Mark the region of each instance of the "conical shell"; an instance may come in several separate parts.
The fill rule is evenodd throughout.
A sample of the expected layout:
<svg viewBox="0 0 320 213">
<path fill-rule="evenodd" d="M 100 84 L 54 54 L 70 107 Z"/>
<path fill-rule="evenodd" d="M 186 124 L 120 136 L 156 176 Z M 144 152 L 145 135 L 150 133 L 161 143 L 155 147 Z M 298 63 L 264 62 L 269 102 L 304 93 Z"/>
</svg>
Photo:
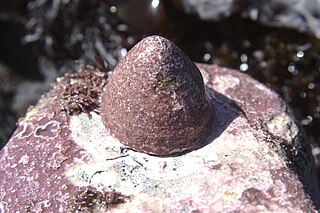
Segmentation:
<svg viewBox="0 0 320 213">
<path fill-rule="evenodd" d="M 168 155 L 173 153 L 192 149 L 198 146 L 201 141 L 205 138 L 211 127 L 213 116 L 213 112 L 212 103 L 206 91 L 201 74 L 193 62 L 174 43 L 160 36 L 151 36 L 144 39 L 132 48 L 116 67 L 108 83 L 102 96 L 102 100 L 101 113 L 104 124 L 121 143 L 137 151 L 144 152 L 156 155 Z"/>
</svg>

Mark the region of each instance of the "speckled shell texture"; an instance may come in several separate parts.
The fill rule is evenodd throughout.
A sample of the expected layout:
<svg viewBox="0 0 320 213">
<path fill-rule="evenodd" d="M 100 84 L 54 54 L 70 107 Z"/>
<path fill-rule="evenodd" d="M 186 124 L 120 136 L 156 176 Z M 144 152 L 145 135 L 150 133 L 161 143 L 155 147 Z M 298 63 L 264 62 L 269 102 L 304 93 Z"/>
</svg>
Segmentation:
<svg viewBox="0 0 320 213">
<path fill-rule="evenodd" d="M 138 43 L 117 66 L 114 71 L 102 97 L 102 104 L 101 111 L 104 124 L 121 143 L 135 150 L 157 155 L 167 155 L 173 153 L 192 149 L 198 147 L 201 142 L 205 138 L 211 127 L 213 116 L 212 104 L 206 91 L 201 74 L 192 61 L 174 44 L 170 41 L 160 36 L 150 36 Z"/>
</svg>

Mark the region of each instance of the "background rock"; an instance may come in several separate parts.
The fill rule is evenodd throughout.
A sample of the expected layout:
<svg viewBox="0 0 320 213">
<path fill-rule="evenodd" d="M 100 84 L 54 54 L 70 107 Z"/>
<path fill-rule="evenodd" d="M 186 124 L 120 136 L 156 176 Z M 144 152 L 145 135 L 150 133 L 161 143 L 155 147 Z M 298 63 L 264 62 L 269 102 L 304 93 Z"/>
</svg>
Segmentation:
<svg viewBox="0 0 320 213">
<path fill-rule="evenodd" d="M 179 2 L 183 9 L 188 14 L 196 14 L 201 20 L 210 21 L 218 21 L 224 18 L 229 17 L 234 14 L 239 13 L 243 16 L 267 25 L 280 27 L 293 28 L 301 32 L 306 32 L 311 33 L 320 39 L 320 0 L 279 0 L 265 1 L 263 0 L 259 1 L 243 0 L 239 1 L 235 0 L 212 0 L 214 1 L 204 0 L 199 1 L 195 0 L 180 0 Z"/>
</svg>

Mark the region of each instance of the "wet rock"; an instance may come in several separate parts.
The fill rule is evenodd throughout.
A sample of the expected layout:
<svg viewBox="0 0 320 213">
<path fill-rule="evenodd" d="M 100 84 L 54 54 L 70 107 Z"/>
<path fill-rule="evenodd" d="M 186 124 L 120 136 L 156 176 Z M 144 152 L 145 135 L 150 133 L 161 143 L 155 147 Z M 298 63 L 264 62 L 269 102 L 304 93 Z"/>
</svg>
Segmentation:
<svg viewBox="0 0 320 213">
<path fill-rule="evenodd" d="M 226 1 L 222 0 L 215 0 L 211 1 L 205 0 L 200 1 L 194 0 L 179 0 L 179 6 L 188 14 L 196 14 L 201 20 L 210 21 L 217 21 L 235 14 L 239 13 L 243 16 L 271 26 L 277 26 L 296 29 L 300 32 L 308 32 L 319 38 L 320 36 L 320 21 L 319 17 L 320 13 L 320 0 L 283 0 L 261 1 L 254 1 L 246 0 L 240 1 L 230 0 Z"/>
<path fill-rule="evenodd" d="M 246 75 L 236 71 L 213 65 L 197 64 L 210 97 L 213 108 L 212 128 L 201 146 L 188 152 L 160 157 L 130 149 L 111 135 L 110 129 L 106 128 L 99 113 L 102 89 L 107 83 L 106 75 L 89 67 L 82 67 L 81 72 L 59 78 L 51 91 L 43 96 L 36 106 L 29 108 L 28 113 L 20 121 L 14 134 L 7 145 L 0 153 L 0 209 L 4 211 L 48 211 L 55 212 L 78 211 L 143 212 L 229 212 L 233 211 L 248 212 L 266 211 L 271 212 L 314 212 L 319 198 L 319 191 L 314 172 L 314 166 L 309 146 L 286 104 L 277 94 Z"/>
</svg>

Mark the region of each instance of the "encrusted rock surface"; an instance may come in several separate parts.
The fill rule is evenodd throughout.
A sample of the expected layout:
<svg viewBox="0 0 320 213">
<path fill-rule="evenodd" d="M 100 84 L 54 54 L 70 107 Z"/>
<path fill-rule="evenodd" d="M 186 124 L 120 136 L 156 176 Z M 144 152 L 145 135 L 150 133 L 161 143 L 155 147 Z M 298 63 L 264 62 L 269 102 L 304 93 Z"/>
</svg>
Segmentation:
<svg viewBox="0 0 320 213">
<path fill-rule="evenodd" d="M 109 129 L 105 128 L 99 113 L 101 89 L 108 82 L 105 75 L 90 68 L 82 68 L 80 73 L 65 76 L 59 79 L 50 92 L 44 95 L 36 106 L 30 108 L 25 117 L 20 120 L 13 136 L 0 153 L 0 212 L 53 212 L 80 211 L 141 212 L 282 212 L 314 212 L 319 198 L 319 191 L 314 172 L 313 160 L 307 143 L 287 106 L 277 94 L 248 76 L 236 71 L 213 65 L 196 64 L 202 75 L 213 105 L 214 111 L 213 127 L 204 143 L 198 149 L 176 155 L 161 157 L 154 156 L 132 150 L 125 147 L 111 135 Z"/>
</svg>

